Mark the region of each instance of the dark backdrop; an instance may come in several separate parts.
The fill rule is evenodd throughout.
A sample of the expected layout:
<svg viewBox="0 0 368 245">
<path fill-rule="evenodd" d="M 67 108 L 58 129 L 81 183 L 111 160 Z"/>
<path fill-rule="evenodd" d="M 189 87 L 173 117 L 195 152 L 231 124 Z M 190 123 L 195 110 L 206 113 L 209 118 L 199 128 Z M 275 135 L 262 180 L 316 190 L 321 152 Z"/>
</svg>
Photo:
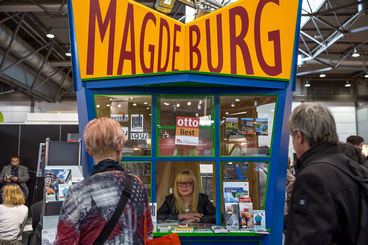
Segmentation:
<svg viewBox="0 0 368 245">
<path fill-rule="evenodd" d="M 51 141 L 67 141 L 67 133 L 78 133 L 78 125 L 0 125 L 0 170 L 6 165 L 10 164 L 10 160 L 12 156 L 20 156 L 21 164 L 29 168 L 30 179 L 27 183 L 30 191 L 26 204 L 28 206 L 42 199 L 42 187 L 44 183 L 43 178 L 36 178 L 36 174 L 38 157 L 39 147 L 40 143 L 45 143 L 46 138 L 50 138 Z"/>
</svg>

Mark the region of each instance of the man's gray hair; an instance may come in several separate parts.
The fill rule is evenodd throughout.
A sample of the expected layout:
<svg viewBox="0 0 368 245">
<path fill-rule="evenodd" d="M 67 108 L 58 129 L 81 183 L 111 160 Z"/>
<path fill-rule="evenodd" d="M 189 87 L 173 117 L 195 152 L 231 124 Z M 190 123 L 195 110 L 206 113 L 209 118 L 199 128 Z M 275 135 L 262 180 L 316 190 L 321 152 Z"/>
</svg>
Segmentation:
<svg viewBox="0 0 368 245">
<path fill-rule="evenodd" d="M 312 146 L 319 143 L 326 142 L 337 144 L 338 142 L 338 137 L 337 135 L 335 121 L 331 113 L 327 107 L 321 104 L 315 103 L 304 103 L 297 106 L 292 112 L 289 118 L 288 123 L 288 129 L 293 136 L 296 131 L 300 131 L 304 136 L 309 145 Z"/>
</svg>

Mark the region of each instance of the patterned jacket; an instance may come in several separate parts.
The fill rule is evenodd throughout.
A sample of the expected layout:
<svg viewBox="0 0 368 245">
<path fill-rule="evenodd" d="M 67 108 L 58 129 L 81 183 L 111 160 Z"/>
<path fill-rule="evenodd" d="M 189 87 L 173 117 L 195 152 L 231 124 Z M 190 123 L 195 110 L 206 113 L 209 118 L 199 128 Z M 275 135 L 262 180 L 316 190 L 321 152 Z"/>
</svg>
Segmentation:
<svg viewBox="0 0 368 245">
<path fill-rule="evenodd" d="M 65 244 L 71 245 L 76 244 L 93 244 L 114 212 L 126 181 L 126 175 L 124 171 L 116 170 L 96 174 L 87 178 L 83 181 L 72 185 L 62 206 L 57 231 L 56 239 L 54 245 Z M 133 177 L 132 193 L 118 222 L 108 239 L 104 244 L 133 244 L 135 245 L 144 244 L 145 230 L 147 233 L 148 239 L 152 239 L 152 234 L 153 226 L 147 197 L 143 185 L 137 177 Z"/>
</svg>

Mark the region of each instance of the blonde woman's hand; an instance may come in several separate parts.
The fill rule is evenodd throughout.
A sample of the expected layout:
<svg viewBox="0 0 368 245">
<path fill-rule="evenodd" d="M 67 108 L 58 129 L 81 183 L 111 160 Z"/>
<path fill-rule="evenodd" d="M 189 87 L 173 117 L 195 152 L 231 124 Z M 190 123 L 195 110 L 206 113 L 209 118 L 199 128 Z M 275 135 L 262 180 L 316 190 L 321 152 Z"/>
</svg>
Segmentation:
<svg viewBox="0 0 368 245">
<path fill-rule="evenodd" d="M 187 220 L 191 219 L 198 220 L 199 223 L 200 218 L 203 217 L 203 214 L 199 213 L 186 213 L 184 214 L 180 214 L 179 213 L 178 218 L 181 222 L 183 220 Z"/>
</svg>

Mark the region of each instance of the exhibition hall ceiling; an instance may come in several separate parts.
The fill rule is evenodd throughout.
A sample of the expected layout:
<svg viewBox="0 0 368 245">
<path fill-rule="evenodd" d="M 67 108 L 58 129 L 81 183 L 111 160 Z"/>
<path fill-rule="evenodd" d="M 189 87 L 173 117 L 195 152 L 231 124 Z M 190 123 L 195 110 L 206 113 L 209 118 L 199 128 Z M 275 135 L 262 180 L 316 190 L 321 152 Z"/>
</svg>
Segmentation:
<svg viewBox="0 0 368 245">
<path fill-rule="evenodd" d="M 0 100 L 12 100 L 33 99 L 37 101 L 57 102 L 65 100 L 75 100 L 75 94 L 73 86 L 70 52 L 70 45 L 68 25 L 67 0 L 0 0 Z M 357 92 L 362 86 L 367 88 L 368 75 L 367 71 L 368 59 L 368 0 L 303 0 L 302 22 L 299 46 L 299 57 L 297 75 L 299 79 L 298 83 L 306 95 L 311 92 L 313 87 L 328 87 L 331 92 L 331 87 L 345 87 L 346 83 L 351 83 Z M 232 1 L 200 0 L 164 0 L 160 1 L 144 0 L 139 2 L 150 8 L 163 10 L 168 15 L 183 22 L 191 18 L 196 18 L 230 3 Z M 161 8 L 163 3 L 168 4 L 172 7 L 165 9 Z M 305 83 L 312 84 L 311 88 L 304 87 Z M 53 34 L 54 38 L 47 38 L 48 33 Z M 193 7 L 197 10 L 188 11 L 189 6 Z M 355 100 L 359 97 L 355 96 Z"/>
</svg>

